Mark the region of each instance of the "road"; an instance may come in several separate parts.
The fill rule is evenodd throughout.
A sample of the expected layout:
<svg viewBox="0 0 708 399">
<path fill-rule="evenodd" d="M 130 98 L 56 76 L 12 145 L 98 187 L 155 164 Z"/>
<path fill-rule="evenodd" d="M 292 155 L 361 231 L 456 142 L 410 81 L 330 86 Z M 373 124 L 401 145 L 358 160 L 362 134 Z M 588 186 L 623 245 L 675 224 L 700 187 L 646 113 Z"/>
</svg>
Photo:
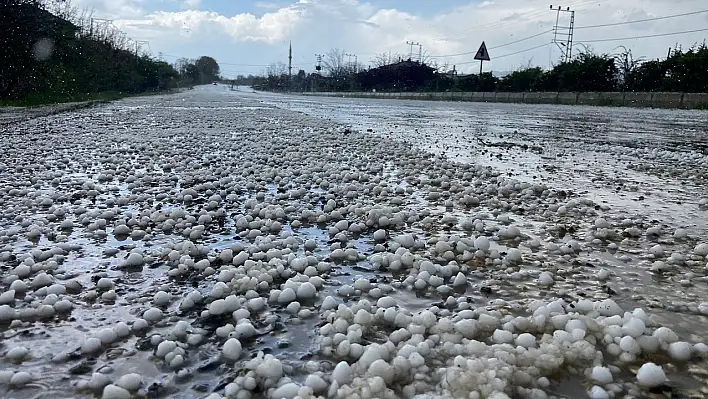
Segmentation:
<svg viewBox="0 0 708 399">
<path fill-rule="evenodd" d="M 38 117 L 0 127 L 4 155 L 0 162 L 0 268 L 4 276 L 0 286 L 0 392 L 3 397 L 231 397 L 433 397 L 578 397 L 590 389 L 594 397 L 647 395 L 661 391 L 688 397 L 708 396 L 708 364 L 702 331 L 708 327 L 707 140 L 708 113 L 692 111 L 320 98 L 267 94 L 212 85 L 170 95 L 127 99 L 86 109 Z"/>
</svg>

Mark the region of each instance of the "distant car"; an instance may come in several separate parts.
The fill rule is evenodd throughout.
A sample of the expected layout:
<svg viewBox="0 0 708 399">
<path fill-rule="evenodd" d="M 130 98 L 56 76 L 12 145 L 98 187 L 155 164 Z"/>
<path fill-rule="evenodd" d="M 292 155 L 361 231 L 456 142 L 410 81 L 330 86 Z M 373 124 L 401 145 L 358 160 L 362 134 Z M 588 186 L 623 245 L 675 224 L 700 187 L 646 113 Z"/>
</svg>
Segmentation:
<svg viewBox="0 0 708 399">
<path fill-rule="evenodd" d="M 213 82 L 212 85 L 217 85 L 217 82 Z"/>
</svg>

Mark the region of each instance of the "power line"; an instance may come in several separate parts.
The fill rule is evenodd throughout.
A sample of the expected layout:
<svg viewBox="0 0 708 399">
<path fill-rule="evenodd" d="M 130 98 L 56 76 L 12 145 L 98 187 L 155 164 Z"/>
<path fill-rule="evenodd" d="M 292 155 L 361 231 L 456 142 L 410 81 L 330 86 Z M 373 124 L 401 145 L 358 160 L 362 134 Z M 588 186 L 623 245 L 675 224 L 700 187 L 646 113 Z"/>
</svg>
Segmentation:
<svg viewBox="0 0 708 399">
<path fill-rule="evenodd" d="M 677 32 L 657 34 L 638 36 L 618 38 L 604 39 L 597 39 L 585 40 L 580 42 L 584 43 L 609 42 L 614 41 L 630 40 L 647 38 L 651 38 L 669 36 L 685 34 L 701 32 L 708 31 L 708 27 L 703 29 L 699 29 Z"/>
<path fill-rule="evenodd" d="M 546 43 L 541 45 L 514 52 L 506 54 L 499 56 L 495 56 L 494 59 L 498 59 L 530 51 L 545 47 L 550 45 L 552 43 Z M 476 61 L 469 61 L 467 62 L 457 63 L 457 65 L 461 65 L 473 63 L 476 63 Z"/>
<path fill-rule="evenodd" d="M 689 12 L 687 13 L 677 14 L 660 17 L 649 18 L 645 19 L 629 21 L 614 23 L 593 25 L 585 26 L 575 27 L 575 29 L 588 29 L 595 28 L 616 26 L 630 24 L 655 21 L 667 19 L 686 16 L 694 15 L 708 12 L 708 10 L 701 10 L 699 11 Z"/>
<path fill-rule="evenodd" d="M 501 18 L 500 20 L 484 25 L 477 26 L 473 28 L 451 33 L 446 35 L 432 37 L 429 40 L 451 39 L 470 32 L 481 31 L 486 31 L 494 28 L 499 29 L 518 24 L 524 21 L 503 21 Z M 609 1 L 611 0 L 575 0 L 573 1 L 569 1 L 567 5 L 579 9 L 592 5 Z M 515 13 L 502 19 L 508 19 L 517 16 L 524 17 L 528 20 L 533 18 L 531 17 L 539 17 L 546 13 L 548 9 L 539 9 L 523 13 Z"/>
<path fill-rule="evenodd" d="M 499 45 L 488 48 L 492 50 L 508 46 L 514 44 L 522 42 L 530 39 L 535 38 L 553 31 L 553 28 L 545 31 L 517 40 Z M 428 57 L 432 58 L 439 58 L 452 57 L 466 55 L 474 54 L 478 51 L 474 51 L 455 54 L 443 55 L 434 55 Z"/>
</svg>

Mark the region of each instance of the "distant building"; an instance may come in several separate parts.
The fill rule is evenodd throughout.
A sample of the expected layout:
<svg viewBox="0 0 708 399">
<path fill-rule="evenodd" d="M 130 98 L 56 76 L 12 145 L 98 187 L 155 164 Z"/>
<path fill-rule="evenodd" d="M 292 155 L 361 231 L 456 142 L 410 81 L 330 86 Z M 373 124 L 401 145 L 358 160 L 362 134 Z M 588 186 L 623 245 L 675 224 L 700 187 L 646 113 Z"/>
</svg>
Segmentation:
<svg viewBox="0 0 708 399">
<path fill-rule="evenodd" d="M 357 83 L 362 90 L 367 91 L 375 90 L 380 91 L 412 91 L 422 89 L 434 76 L 436 70 L 431 66 L 415 61 L 409 59 L 403 61 L 371 69 L 357 74 Z"/>
</svg>

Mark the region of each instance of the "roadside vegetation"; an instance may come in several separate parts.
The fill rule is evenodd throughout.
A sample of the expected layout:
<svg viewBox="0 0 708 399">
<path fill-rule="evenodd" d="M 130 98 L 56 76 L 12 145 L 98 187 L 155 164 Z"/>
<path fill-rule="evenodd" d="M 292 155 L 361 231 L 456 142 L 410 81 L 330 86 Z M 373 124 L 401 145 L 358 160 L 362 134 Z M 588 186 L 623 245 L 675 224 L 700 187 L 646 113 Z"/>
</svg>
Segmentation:
<svg viewBox="0 0 708 399">
<path fill-rule="evenodd" d="M 288 84 L 288 76 L 283 65 L 275 65 L 269 68 L 265 76 L 238 77 L 237 84 L 251 84 L 261 90 L 324 91 L 428 91 L 525 92 L 532 91 L 555 92 L 613 92 L 620 91 L 643 92 L 686 92 L 703 93 L 708 92 L 708 46 L 704 43 L 694 45 L 686 50 L 677 45 L 666 59 L 649 60 L 635 57 L 630 49 L 618 46 L 616 54 L 597 54 L 590 48 L 586 48 L 571 61 L 558 63 L 550 70 L 528 65 L 502 77 L 497 77 L 490 73 L 478 75 L 458 75 L 448 67 L 401 59 L 388 59 L 388 63 L 373 63 L 372 68 L 348 64 L 341 58 L 337 58 L 338 50 L 334 49 L 329 53 L 321 72 L 307 75 L 301 70 Z"/>
<path fill-rule="evenodd" d="M 131 95 L 157 93 L 198 84 L 209 83 L 219 78 L 219 66 L 212 57 L 202 57 L 196 60 L 182 59 L 175 65 L 153 58 L 140 43 L 132 40 L 110 23 L 93 18 L 90 12 L 78 9 L 65 0 L 4 0 L 0 6 L 0 46 L 3 50 L 0 60 L 0 105 L 12 105 L 27 106 L 63 102 L 94 100 L 110 100 Z"/>
</svg>

